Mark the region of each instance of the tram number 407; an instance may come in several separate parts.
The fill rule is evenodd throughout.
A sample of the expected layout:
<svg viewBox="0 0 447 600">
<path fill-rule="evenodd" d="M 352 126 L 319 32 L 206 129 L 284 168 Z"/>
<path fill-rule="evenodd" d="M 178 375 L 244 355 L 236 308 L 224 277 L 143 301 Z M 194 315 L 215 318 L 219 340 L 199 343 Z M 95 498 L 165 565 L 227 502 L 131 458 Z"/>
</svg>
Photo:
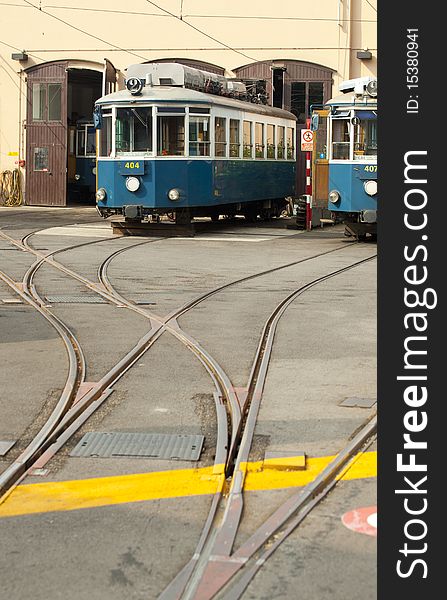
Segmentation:
<svg viewBox="0 0 447 600">
<path fill-rule="evenodd" d="M 364 171 L 369 172 L 377 172 L 377 165 L 368 165 L 364 167 Z"/>
</svg>

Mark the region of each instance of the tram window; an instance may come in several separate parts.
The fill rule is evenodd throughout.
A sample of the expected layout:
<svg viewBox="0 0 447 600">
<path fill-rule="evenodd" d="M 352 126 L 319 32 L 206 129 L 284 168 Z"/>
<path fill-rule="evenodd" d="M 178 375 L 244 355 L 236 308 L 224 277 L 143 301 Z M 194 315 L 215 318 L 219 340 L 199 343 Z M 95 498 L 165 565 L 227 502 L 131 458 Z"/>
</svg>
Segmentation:
<svg viewBox="0 0 447 600">
<path fill-rule="evenodd" d="M 192 114 L 208 114 L 210 113 L 210 109 L 209 108 L 199 107 L 195 107 L 191 106 L 189 111 L 191 115 Z"/>
<path fill-rule="evenodd" d="M 184 155 L 185 147 L 184 143 L 185 127 L 184 116 L 164 116 L 158 116 L 157 135 L 158 145 L 157 154 L 162 156 L 171 155 Z"/>
<path fill-rule="evenodd" d="M 360 118 L 355 121 L 354 130 L 354 160 L 360 160 L 365 157 L 373 156 L 377 155 L 377 118 L 370 118 L 364 119 Z"/>
<path fill-rule="evenodd" d="M 248 121 L 243 121 L 243 158 L 252 158 L 252 148 L 253 144 L 252 131 L 252 123 Z"/>
<path fill-rule="evenodd" d="M 61 121 L 61 83 L 48 83 L 48 120 L 53 121 Z"/>
<path fill-rule="evenodd" d="M 78 129 L 77 132 L 77 140 L 76 155 L 79 156 L 85 156 L 85 128 L 83 127 L 82 129 Z"/>
<path fill-rule="evenodd" d="M 215 155 L 219 157 L 226 157 L 226 118 L 216 117 L 215 120 Z"/>
<path fill-rule="evenodd" d="M 230 157 L 240 157 L 240 124 L 239 120 L 234 119 L 230 119 Z"/>
<path fill-rule="evenodd" d="M 275 157 L 275 129 L 274 125 L 267 125 L 267 158 L 274 159 Z"/>
<path fill-rule="evenodd" d="M 69 131 L 69 137 L 68 141 L 69 151 L 69 155 L 75 155 L 76 153 L 76 149 L 75 145 L 76 141 L 76 132 L 74 128 L 70 126 Z"/>
<path fill-rule="evenodd" d="M 112 118 L 111 114 L 107 114 L 103 113 L 102 128 L 99 130 L 100 134 L 100 155 L 107 157 L 111 155 L 112 147 Z"/>
<path fill-rule="evenodd" d="M 294 137 L 294 129 L 288 126 L 287 131 L 287 159 L 292 160 L 294 159 L 295 150 Z"/>
<path fill-rule="evenodd" d="M 189 156 L 209 156 L 210 154 L 209 121 L 209 117 L 205 116 L 190 116 L 189 121 Z"/>
<path fill-rule="evenodd" d="M 86 149 L 86 155 L 89 156 L 95 156 L 96 152 L 96 132 L 94 128 L 95 127 L 90 126 L 87 128 Z"/>
<path fill-rule="evenodd" d="M 350 123 L 348 119 L 332 119 L 332 158 L 336 160 L 348 160 L 350 156 Z"/>
<path fill-rule="evenodd" d="M 279 159 L 284 159 L 285 157 L 285 127 L 283 126 L 278 126 L 277 131 L 278 129 L 278 137 L 277 158 Z"/>
<path fill-rule="evenodd" d="M 115 130 L 116 138 L 116 150 L 117 154 L 127 153 L 152 152 L 152 109 L 149 107 L 140 107 L 138 108 L 118 108 L 116 114 L 116 126 Z"/>
<path fill-rule="evenodd" d="M 32 103 L 32 114 L 33 120 L 44 120 L 45 116 L 44 115 L 46 103 L 46 90 L 47 92 L 46 84 L 38 83 L 34 83 L 32 89 L 32 94 L 33 98 Z"/>
<path fill-rule="evenodd" d="M 256 122 L 255 125 L 255 158 L 264 158 L 264 124 Z"/>
</svg>

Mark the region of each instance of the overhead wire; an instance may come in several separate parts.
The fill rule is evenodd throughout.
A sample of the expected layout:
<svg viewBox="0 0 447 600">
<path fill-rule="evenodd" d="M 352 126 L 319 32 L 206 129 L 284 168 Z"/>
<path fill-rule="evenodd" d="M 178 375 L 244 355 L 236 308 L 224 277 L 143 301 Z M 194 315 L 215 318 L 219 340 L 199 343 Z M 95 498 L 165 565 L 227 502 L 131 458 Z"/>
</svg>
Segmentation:
<svg viewBox="0 0 447 600">
<path fill-rule="evenodd" d="M 200 14 L 184 14 L 181 12 L 178 18 L 174 13 L 170 14 L 151 13 L 142 11 L 118 10 L 114 9 L 81 7 L 54 5 L 46 5 L 46 8 L 61 10 L 83 11 L 101 13 L 112 13 L 128 15 L 145 16 L 168 18 L 174 16 L 181 20 L 188 18 L 195 18 L 239 20 L 243 19 L 250 20 L 270 20 L 274 21 L 278 20 L 291 21 L 314 22 L 347 22 L 370 23 L 376 23 L 377 19 L 340 19 L 328 17 L 306 17 L 284 16 L 256 15 L 234 15 Z M 0 2 L 0 5 L 21 7 L 26 8 L 22 5 Z"/>
<path fill-rule="evenodd" d="M 32 3 L 28 0 L 23 0 L 24 2 L 38 11 L 58 21 L 75 30 L 96 40 L 108 45 L 112 46 L 117 49 L 126 53 L 131 54 L 145 61 L 149 60 L 148 58 L 125 49 L 119 46 L 100 37 L 90 33 L 72 24 L 49 12 Z"/>
<path fill-rule="evenodd" d="M 371 4 L 372 3 L 368 1 L 370 0 L 365 0 L 365 1 L 377 14 L 377 8 Z"/>
<path fill-rule="evenodd" d="M 169 11 L 161 7 L 151 0 L 146 0 L 147 3 L 155 7 L 196 31 L 201 34 L 223 46 L 232 51 L 247 58 L 252 61 L 257 62 L 258 59 L 256 59 L 240 51 L 210 35 L 193 25 L 184 19 Z"/>
</svg>

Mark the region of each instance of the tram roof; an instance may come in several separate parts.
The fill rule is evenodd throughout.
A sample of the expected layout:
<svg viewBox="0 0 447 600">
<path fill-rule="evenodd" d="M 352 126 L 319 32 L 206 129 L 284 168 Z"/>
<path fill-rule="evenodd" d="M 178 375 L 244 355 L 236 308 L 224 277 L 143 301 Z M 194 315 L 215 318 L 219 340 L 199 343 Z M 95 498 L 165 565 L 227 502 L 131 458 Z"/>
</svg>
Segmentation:
<svg viewBox="0 0 447 600">
<path fill-rule="evenodd" d="M 296 116 L 291 112 L 278 108 L 211 94 L 201 92 L 181 87 L 165 86 L 145 86 L 139 96 L 131 95 L 126 89 L 103 96 L 97 100 L 95 104 L 100 105 L 124 104 L 171 103 L 195 104 L 212 105 L 236 109 L 242 111 L 296 121 Z"/>
<path fill-rule="evenodd" d="M 377 108 L 377 98 L 369 96 L 360 96 L 353 94 L 342 94 L 329 100 L 324 104 L 327 106 L 336 106 L 353 107 L 351 108 L 360 107 Z"/>
</svg>

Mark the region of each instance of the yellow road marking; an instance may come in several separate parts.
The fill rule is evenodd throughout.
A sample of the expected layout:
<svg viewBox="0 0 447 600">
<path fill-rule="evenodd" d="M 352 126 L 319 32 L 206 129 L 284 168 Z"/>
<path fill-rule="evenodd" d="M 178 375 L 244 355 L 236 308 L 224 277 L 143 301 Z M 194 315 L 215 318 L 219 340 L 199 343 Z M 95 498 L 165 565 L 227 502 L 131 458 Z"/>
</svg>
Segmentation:
<svg viewBox="0 0 447 600">
<path fill-rule="evenodd" d="M 0 517 L 13 516 L 54 511 L 66 511 L 150 500 L 215 494 L 222 489 L 224 482 L 224 474 L 213 474 L 214 467 L 177 470 L 79 480 L 19 485 L 0 506 Z M 334 457 L 327 456 L 318 458 L 308 458 L 306 471 L 279 471 L 268 469 L 262 471 L 263 461 L 246 464 L 246 475 L 244 487 L 246 491 L 301 487 L 314 479 Z M 374 477 L 377 475 L 377 452 L 359 453 L 354 462 L 340 477 L 344 480 Z"/>
</svg>

